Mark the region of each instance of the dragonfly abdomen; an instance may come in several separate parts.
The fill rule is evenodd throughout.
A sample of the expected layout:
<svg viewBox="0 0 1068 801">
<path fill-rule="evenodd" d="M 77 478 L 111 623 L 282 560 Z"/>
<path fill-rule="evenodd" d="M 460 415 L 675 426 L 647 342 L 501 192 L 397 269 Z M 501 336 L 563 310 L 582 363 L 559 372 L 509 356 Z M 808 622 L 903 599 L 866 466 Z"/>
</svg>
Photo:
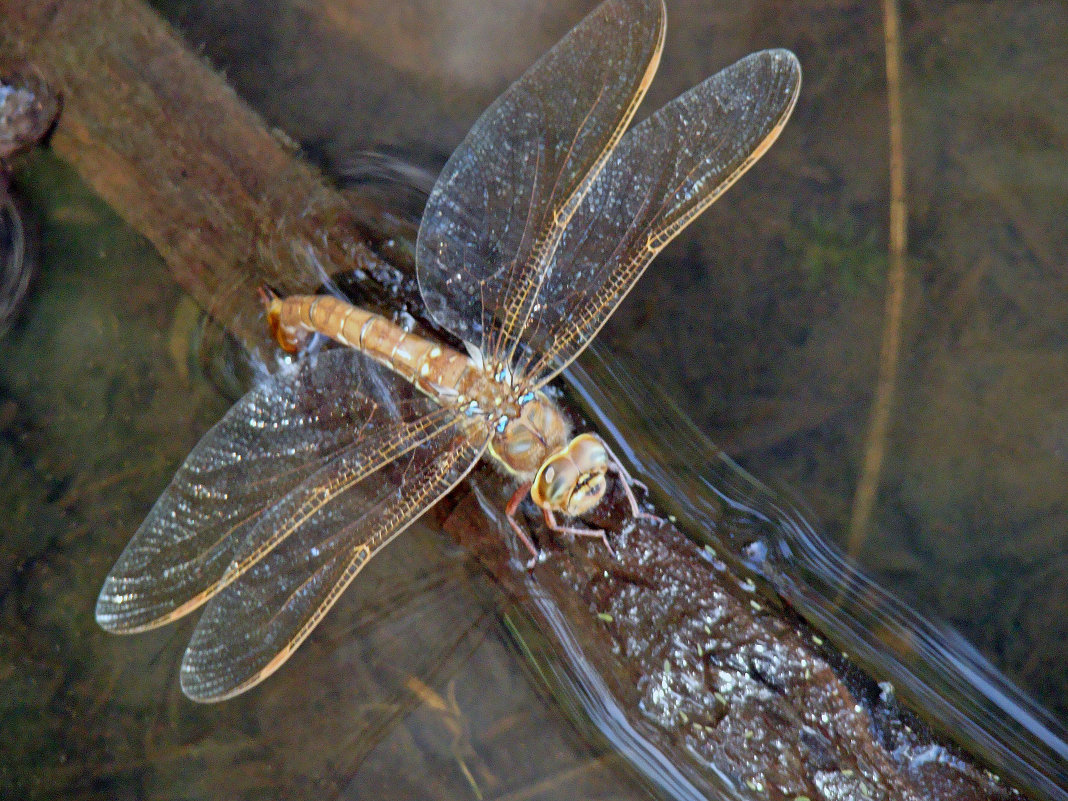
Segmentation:
<svg viewBox="0 0 1068 801">
<path fill-rule="evenodd" d="M 276 339 L 285 350 L 295 353 L 312 333 L 318 333 L 344 345 L 355 348 L 410 381 L 421 390 L 445 403 L 466 383 L 464 376 L 472 366 L 468 357 L 451 348 L 406 331 L 385 317 L 363 309 L 331 296 L 317 295 L 269 299 L 267 310 L 269 323 Z"/>
</svg>

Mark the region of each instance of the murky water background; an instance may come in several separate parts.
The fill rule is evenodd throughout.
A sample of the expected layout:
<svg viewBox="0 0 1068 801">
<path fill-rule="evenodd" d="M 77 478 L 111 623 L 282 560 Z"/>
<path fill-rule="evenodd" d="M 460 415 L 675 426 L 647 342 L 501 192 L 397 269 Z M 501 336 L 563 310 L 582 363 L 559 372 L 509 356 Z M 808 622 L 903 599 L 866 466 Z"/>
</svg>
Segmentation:
<svg viewBox="0 0 1068 801">
<path fill-rule="evenodd" d="M 39 797 L 275 797 L 279 790 L 336 797 L 471 797 L 476 784 L 489 797 L 620 797 L 642 793 L 609 754 L 585 741 L 527 677 L 496 612 L 504 601 L 434 531 L 414 531 L 388 552 L 284 671 L 250 696 L 219 707 L 194 707 L 177 691 L 177 668 L 189 624 L 128 640 L 105 636 L 92 622 L 92 601 L 109 566 L 190 447 L 229 403 L 188 360 L 198 316 L 147 244 L 126 228 L 60 164 L 45 153 L 22 165 L 17 177 L 41 219 L 44 246 L 38 287 L 19 324 L 0 343 L 0 512 L 3 518 L 0 673 L 7 748 L 21 759 L 0 765 L 0 785 Z M 857 559 L 919 610 L 949 620 L 1010 676 L 1068 721 L 1068 547 L 1068 294 L 1063 210 L 1068 207 L 1068 88 L 1058 67 L 1068 58 L 1068 13 L 1062 3 L 1015 2 L 902 6 L 910 247 L 902 361 L 876 514 Z M 806 74 L 795 117 L 770 153 L 653 266 L 600 339 L 613 355 L 668 393 L 704 431 L 751 472 L 801 501 L 828 536 L 844 544 L 879 360 L 888 215 L 887 126 L 881 17 L 874 4 L 671 3 L 664 61 L 641 116 L 748 51 L 779 45 L 796 51 Z M 373 149 L 431 169 L 438 167 L 487 103 L 590 8 L 529 1 L 504 4 L 226 0 L 158 3 L 257 109 L 331 172 L 342 173 Z"/>
</svg>

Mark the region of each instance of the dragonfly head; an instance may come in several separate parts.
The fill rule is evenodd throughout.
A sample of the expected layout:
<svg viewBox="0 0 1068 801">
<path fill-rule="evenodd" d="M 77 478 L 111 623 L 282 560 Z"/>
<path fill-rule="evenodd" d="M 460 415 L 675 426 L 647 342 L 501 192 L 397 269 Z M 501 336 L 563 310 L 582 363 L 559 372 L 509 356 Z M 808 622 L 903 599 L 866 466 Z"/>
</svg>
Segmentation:
<svg viewBox="0 0 1068 801">
<path fill-rule="evenodd" d="M 571 516 L 579 516 L 593 510 L 604 496 L 606 488 L 606 474 L 609 464 L 607 450 L 599 438 L 590 434 L 581 434 L 573 439 L 566 447 L 550 456 L 538 471 L 531 488 L 531 496 L 535 503 L 542 508 L 565 513 Z"/>
</svg>

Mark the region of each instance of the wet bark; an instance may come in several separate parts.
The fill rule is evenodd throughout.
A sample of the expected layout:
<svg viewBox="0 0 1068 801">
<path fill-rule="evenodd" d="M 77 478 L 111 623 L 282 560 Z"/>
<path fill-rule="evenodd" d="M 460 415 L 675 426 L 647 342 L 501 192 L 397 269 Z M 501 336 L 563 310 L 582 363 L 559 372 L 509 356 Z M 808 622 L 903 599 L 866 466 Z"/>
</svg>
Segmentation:
<svg viewBox="0 0 1068 801">
<path fill-rule="evenodd" d="M 477 551 L 481 560 L 510 591 L 523 599 L 540 628 L 553 633 L 552 655 L 570 663 L 579 677 L 592 674 L 607 687 L 617 710 L 651 747 L 671 756 L 700 795 L 724 789 L 709 765 L 746 797 L 777 799 L 1005 799 L 1019 796 L 954 746 L 940 742 L 925 724 L 901 706 L 888 685 L 879 685 L 789 610 L 761 596 L 752 582 L 738 577 L 709 549 L 699 547 L 668 523 L 629 522 L 626 501 L 618 494 L 599 517 L 586 520 L 612 533 L 613 556 L 598 541 L 571 543 L 541 541 L 550 557 L 529 574 L 515 567 L 520 552 L 509 552 L 500 537 L 486 537 L 486 518 L 500 517 L 490 503 L 477 504 L 475 496 L 460 498 L 453 514 L 437 509 L 445 529 L 464 545 Z M 597 695 L 598 689 L 580 686 L 579 691 Z M 579 644 L 580 655 L 566 643 Z"/>
<path fill-rule="evenodd" d="M 267 282 L 286 294 L 315 288 L 315 261 L 328 270 L 337 263 L 374 273 L 383 266 L 367 247 L 353 207 L 324 181 L 317 169 L 295 156 L 296 146 L 280 132 L 269 130 L 260 117 L 239 99 L 202 58 L 192 54 L 166 22 L 137 0 L 3 0 L 0 4 L 0 47 L 6 56 L 22 58 L 35 66 L 62 99 L 63 113 L 49 144 L 133 227 L 149 239 L 168 264 L 177 281 L 245 341 L 254 344 L 264 340 L 254 284 Z"/>
<path fill-rule="evenodd" d="M 573 544 L 543 541 L 550 557 L 531 572 L 524 571 L 500 532 L 494 504 L 463 488 L 433 513 L 449 532 L 475 552 L 496 579 L 526 602 L 529 613 L 576 675 L 597 676 L 621 716 L 649 745 L 679 766 L 690 787 L 762 798 L 1003 799 L 1016 794 L 950 744 L 940 742 L 894 700 L 892 692 L 862 674 L 788 610 L 760 597 L 712 554 L 664 523 L 635 525 L 626 519 L 626 503 L 617 497 L 592 523 L 612 532 L 613 556 L 596 541 Z M 51 139 L 51 147 L 163 255 L 178 282 L 249 344 L 263 344 L 264 334 L 254 288 L 265 281 L 284 293 L 313 289 L 317 264 L 327 271 L 362 269 L 373 277 L 391 269 L 370 247 L 360 213 L 295 152 L 283 135 L 270 131 L 202 60 L 190 54 L 166 23 L 134 0 L 0 0 L 0 47 L 33 62 L 63 97 L 64 111 Z M 411 281 L 399 285 L 408 306 L 416 301 Z"/>
</svg>

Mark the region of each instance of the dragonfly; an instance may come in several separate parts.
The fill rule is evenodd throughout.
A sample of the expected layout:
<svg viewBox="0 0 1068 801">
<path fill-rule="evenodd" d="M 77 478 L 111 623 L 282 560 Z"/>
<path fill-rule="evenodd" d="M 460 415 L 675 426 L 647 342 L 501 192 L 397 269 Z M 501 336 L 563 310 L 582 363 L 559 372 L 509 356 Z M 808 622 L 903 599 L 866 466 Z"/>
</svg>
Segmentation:
<svg viewBox="0 0 1068 801">
<path fill-rule="evenodd" d="M 513 517 L 528 493 L 550 530 L 607 539 L 604 532 L 569 524 L 602 502 L 610 473 L 617 475 L 636 515 L 641 515 L 624 468 L 597 435 L 574 432 L 548 385 L 595 337 L 658 252 L 741 176 L 775 141 L 795 105 L 802 79 L 798 60 L 786 49 L 756 52 L 707 79 L 627 130 L 659 63 L 667 23 L 663 0 L 608 0 L 593 11 L 501 95 L 482 115 L 447 162 L 428 199 L 416 242 L 417 281 L 430 319 L 465 345 L 463 351 L 421 336 L 331 294 L 278 297 L 265 290 L 266 318 L 279 345 L 298 354 L 291 366 L 267 377 L 240 399 L 193 449 L 109 573 L 96 604 L 96 620 L 107 631 L 130 634 L 169 623 L 206 604 L 181 664 L 181 687 L 193 701 L 218 701 L 246 691 L 280 668 L 371 559 L 487 456 L 519 484 L 506 509 L 511 527 L 535 560 L 541 553 Z"/>
</svg>

